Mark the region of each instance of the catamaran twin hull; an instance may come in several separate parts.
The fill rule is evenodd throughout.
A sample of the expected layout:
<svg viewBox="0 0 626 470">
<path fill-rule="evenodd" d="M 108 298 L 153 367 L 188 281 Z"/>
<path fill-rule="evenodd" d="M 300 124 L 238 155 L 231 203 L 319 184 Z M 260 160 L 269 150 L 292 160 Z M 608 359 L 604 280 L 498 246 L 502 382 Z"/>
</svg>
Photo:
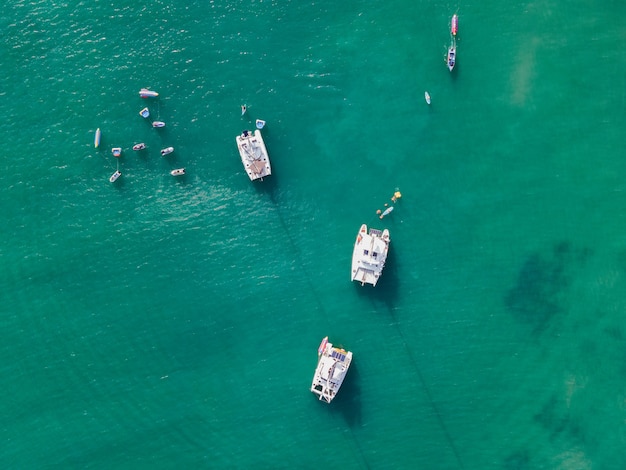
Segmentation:
<svg viewBox="0 0 626 470">
<path fill-rule="evenodd" d="M 243 165 L 251 181 L 262 179 L 267 176 L 271 175 L 271 166 L 269 156 L 262 137 L 260 130 L 255 130 L 253 134 L 249 131 L 245 131 L 240 135 L 236 137 L 236 141 L 237 145 Z"/>
<path fill-rule="evenodd" d="M 390 240 L 390 236 L 387 228 L 382 231 L 375 229 L 370 229 L 368 234 L 367 224 L 363 224 L 358 232 L 354 248 L 352 262 L 351 280 L 361 282 L 362 285 L 367 284 L 376 285 L 382 273 L 387 258 Z"/>
<path fill-rule="evenodd" d="M 328 337 L 325 337 L 322 341 L 318 350 L 319 359 L 312 383 L 311 387 L 311 391 L 318 396 L 319 400 L 329 403 L 334 399 L 344 380 L 351 363 L 352 357 L 352 353 L 341 348 L 333 347 L 332 343 L 328 342 Z"/>
</svg>

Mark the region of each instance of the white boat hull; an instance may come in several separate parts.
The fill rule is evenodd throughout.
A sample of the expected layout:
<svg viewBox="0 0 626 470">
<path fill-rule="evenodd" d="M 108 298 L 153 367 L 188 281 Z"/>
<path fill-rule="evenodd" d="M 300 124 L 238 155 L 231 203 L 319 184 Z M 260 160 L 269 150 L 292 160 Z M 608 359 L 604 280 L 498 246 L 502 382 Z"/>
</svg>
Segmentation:
<svg viewBox="0 0 626 470">
<path fill-rule="evenodd" d="M 118 170 L 116 170 L 111 176 L 109 179 L 110 182 L 113 183 L 121 176 L 121 172 Z"/>
<path fill-rule="evenodd" d="M 271 165 L 268 153 L 266 148 L 260 130 L 255 130 L 253 134 L 247 131 L 236 137 L 236 141 L 242 163 L 251 181 L 262 179 L 267 176 L 271 175 Z"/>
<path fill-rule="evenodd" d="M 344 381 L 352 360 L 352 353 L 341 348 L 335 347 L 325 337 L 318 351 L 319 360 L 314 375 L 310 391 L 318 396 L 319 400 L 329 404 L 335 398 Z"/>
<path fill-rule="evenodd" d="M 139 93 L 140 97 L 143 98 L 150 98 L 157 97 L 160 95 L 156 92 L 151 90 L 145 89 L 141 89 Z"/>
<path fill-rule="evenodd" d="M 447 58 L 447 65 L 449 69 L 450 73 L 452 71 L 455 65 L 456 61 L 456 48 L 457 47 L 453 46 L 449 48 Z"/>
<path fill-rule="evenodd" d="M 370 229 L 369 234 L 366 224 L 363 224 L 360 229 L 355 242 L 352 260 L 351 281 L 355 281 L 359 282 L 363 285 L 367 284 L 376 285 L 383 271 L 388 254 L 390 239 L 389 232 L 386 228 L 382 231 L 374 229 Z"/>
<path fill-rule="evenodd" d="M 99 147 L 101 138 L 101 132 L 100 128 L 98 128 L 95 133 L 94 142 L 94 147 L 97 148 Z"/>
</svg>

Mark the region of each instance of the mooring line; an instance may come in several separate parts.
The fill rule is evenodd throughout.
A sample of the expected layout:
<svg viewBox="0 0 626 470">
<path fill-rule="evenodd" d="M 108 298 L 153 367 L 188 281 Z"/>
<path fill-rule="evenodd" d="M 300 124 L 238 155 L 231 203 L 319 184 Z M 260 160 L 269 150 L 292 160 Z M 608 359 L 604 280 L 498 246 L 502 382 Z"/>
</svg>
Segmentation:
<svg viewBox="0 0 626 470">
<path fill-rule="evenodd" d="M 458 463 L 460 469 L 464 469 L 465 468 L 459 452 L 439 410 L 435 402 L 425 379 L 411 350 L 408 345 L 406 338 L 399 326 L 397 321 L 393 321 L 394 325 L 404 345 L 410 360 L 428 399 L 429 403 L 435 414 L 438 422 Z M 394 315 L 390 308 L 388 306 L 388 310 L 392 318 Z"/>
</svg>

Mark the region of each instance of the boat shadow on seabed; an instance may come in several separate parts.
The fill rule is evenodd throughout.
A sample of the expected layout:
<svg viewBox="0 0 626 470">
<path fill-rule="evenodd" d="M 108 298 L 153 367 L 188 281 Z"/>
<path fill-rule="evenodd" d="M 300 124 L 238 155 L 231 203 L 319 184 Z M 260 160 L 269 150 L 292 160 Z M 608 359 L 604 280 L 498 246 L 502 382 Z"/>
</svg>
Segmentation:
<svg viewBox="0 0 626 470">
<path fill-rule="evenodd" d="M 338 412 L 342 414 L 349 428 L 360 427 L 362 423 L 361 402 L 361 389 L 360 385 L 361 381 L 358 370 L 357 363 L 353 361 L 342 385 L 341 389 L 333 400 L 331 404 L 324 407 L 328 412 L 334 414 Z"/>
</svg>

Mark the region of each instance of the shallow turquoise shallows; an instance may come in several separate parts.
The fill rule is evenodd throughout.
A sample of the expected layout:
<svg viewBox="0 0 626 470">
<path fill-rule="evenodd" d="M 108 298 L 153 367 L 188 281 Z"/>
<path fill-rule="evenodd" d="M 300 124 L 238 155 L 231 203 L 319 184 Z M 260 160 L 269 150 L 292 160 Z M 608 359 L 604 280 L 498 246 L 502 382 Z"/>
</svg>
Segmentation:
<svg viewBox="0 0 626 470">
<path fill-rule="evenodd" d="M 1 343 L 0 468 L 427 469 L 626 469 L 626 150 L 625 1 L 468 2 L 386 1 L 189 0 L 39 1 L 14 0 L 0 12 L 2 145 Z M 390 255 L 376 288 L 349 282 L 353 243 L 361 224 L 391 231 Z M 309 392 L 320 340 L 325 336 L 355 356 L 339 396 L 328 406 Z M 262 131 L 274 173 L 262 182 L 248 181 L 234 138 L 258 119 L 268 123 Z M 452 14 L 458 13 L 457 66 L 449 73 L 445 62 Z M 376 213 L 388 204 L 396 209 L 381 221 Z M 159 97 L 141 99 L 140 88 L 158 91 Z M 171 177 L 174 168 L 186 168 L 184 177 Z M 94 134 L 101 128 L 101 145 L 94 149 Z M 108 179 L 118 167 L 122 175 L 112 184 Z M 176 151 L 163 157 L 159 150 L 171 146 Z M 165 128 L 152 128 L 151 121 L 165 121 Z"/>
</svg>

